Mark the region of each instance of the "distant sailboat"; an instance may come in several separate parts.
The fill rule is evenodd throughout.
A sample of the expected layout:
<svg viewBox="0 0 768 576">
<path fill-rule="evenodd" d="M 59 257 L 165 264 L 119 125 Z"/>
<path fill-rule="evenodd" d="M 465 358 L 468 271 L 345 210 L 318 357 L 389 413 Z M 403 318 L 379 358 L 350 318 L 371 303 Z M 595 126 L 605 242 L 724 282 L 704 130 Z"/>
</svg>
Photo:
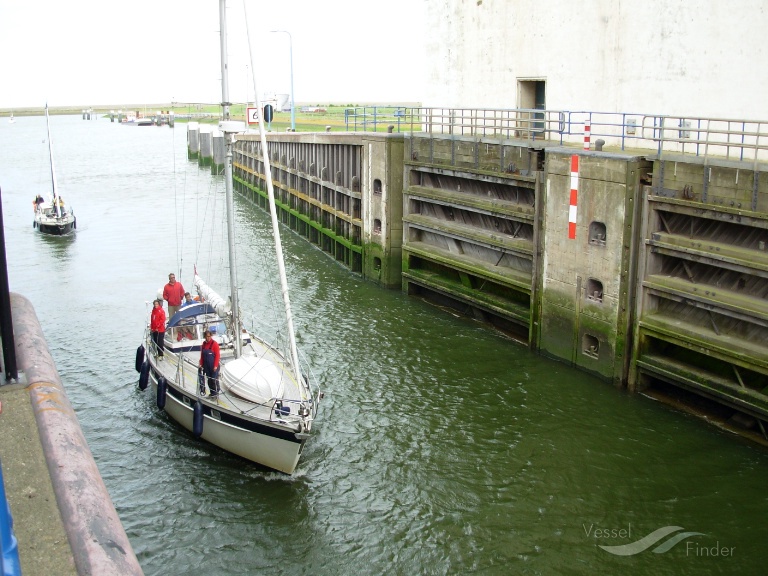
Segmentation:
<svg viewBox="0 0 768 576">
<path fill-rule="evenodd" d="M 48 106 L 46 102 L 45 110 L 50 163 L 52 194 L 47 201 L 39 194 L 33 202 L 34 214 L 33 227 L 37 228 L 41 233 L 60 236 L 72 233 L 76 227 L 76 219 L 71 208 L 66 207 L 62 197 L 58 195 L 49 122 Z"/>
<path fill-rule="evenodd" d="M 12 124 L 15 123 L 15 119 L 13 113 L 11 113 L 8 121 Z"/>
</svg>

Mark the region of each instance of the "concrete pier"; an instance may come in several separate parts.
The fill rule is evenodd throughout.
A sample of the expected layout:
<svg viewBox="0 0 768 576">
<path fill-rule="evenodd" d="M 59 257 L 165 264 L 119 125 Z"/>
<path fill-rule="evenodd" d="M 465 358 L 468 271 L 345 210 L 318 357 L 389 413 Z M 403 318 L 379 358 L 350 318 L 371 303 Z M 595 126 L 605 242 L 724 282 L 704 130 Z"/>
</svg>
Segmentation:
<svg viewBox="0 0 768 576">
<path fill-rule="evenodd" d="M 199 125 L 199 145 L 198 164 L 201 166 L 211 166 L 213 162 L 213 132 L 210 126 L 206 125 Z"/>
<path fill-rule="evenodd" d="M 212 174 L 217 175 L 222 175 L 224 172 L 224 166 L 226 158 L 225 140 L 224 134 L 217 130 L 213 132 L 212 143 L 212 149 L 213 153 L 211 167 Z"/>
<path fill-rule="evenodd" d="M 187 126 L 187 143 L 188 159 L 193 160 L 197 160 L 200 154 L 200 124 L 197 122 L 189 122 Z"/>
<path fill-rule="evenodd" d="M 105 487 L 60 380 L 31 303 L 21 295 L 11 293 L 11 300 L 15 343 L 21 383 L 0 387 L 2 433 L 0 437 L 0 449 L 7 496 L 11 510 L 23 574 L 104 574 L 141 575 L 142 571 Z"/>
</svg>

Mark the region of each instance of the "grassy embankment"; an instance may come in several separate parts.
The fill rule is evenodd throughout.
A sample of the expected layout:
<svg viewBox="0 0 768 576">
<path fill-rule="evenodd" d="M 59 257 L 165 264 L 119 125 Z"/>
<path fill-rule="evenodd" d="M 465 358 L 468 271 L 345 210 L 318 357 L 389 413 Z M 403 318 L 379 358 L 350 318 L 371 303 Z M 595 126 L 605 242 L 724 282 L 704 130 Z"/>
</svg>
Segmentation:
<svg viewBox="0 0 768 576">
<path fill-rule="evenodd" d="M 214 124 L 218 122 L 221 112 L 220 106 L 215 104 L 162 104 L 126 106 L 93 106 L 92 111 L 102 117 L 111 111 L 122 110 L 134 110 L 145 116 L 150 116 L 159 110 L 176 112 L 178 122 L 184 122 L 188 119 L 180 117 L 192 114 L 201 116 L 191 119 L 198 122 Z M 320 111 L 304 112 L 297 106 L 295 117 L 296 131 L 303 132 L 325 131 L 326 127 L 330 126 L 332 131 L 342 131 L 347 129 L 345 118 L 345 110 L 361 106 L 353 104 L 347 105 L 312 105 Z M 393 124 L 397 126 L 398 122 L 394 116 L 395 106 L 376 106 L 377 119 L 376 132 L 386 132 L 388 125 Z M 276 112 L 269 127 L 272 132 L 285 132 L 291 125 L 291 112 Z M 0 116 L 8 116 L 12 111 L 16 117 L 43 115 L 43 108 L 34 108 L 19 108 L 12 110 L 0 110 Z M 83 107 L 56 107 L 48 109 L 51 115 L 81 115 Z M 230 108 L 232 119 L 244 121 L 248 104 L 233 104 Z M 373 117 L 369 116 L 366 130 L 373 131 Z M 362 117 L 357 117 L 357 131 L 362 130 Z M 365 113 L 373 115 L 373 106 L 368 106 Z M 400 120 L 400 130 L 405 128 L 405 121 Z M 349 129 L 354 130 L 354 125 L 350 124 Z"/>
<path fill-rule="evenodd" d="M 347 130 L 345 111 L 351 108 L 361 108 L 357 105 L 319 105 L 310 107 L 320 111 L 304 112 L 297 106 L 295 116 L 296 132 L 311 132 L 324 131 L 328 125 L 332 131 Z M 179 107 L 174 109 L 177 114 L 209 114 L 210 118 L 196 118 L 195 121 L 217 123 L 220 113 L 220 107 L 215 105 L 196 105 L 188 107 Z M 388 125 L 393 124 L 397 125 L 397 120 L 394 116 L 396 106 L 376 106 L 377 117 L 376 132 L 386 132 Z M 291 125 L 291 112 L 275 112 L 269 129 L 274 132 L 285 132 Z M 230 113 L 233 119 L 244 121 L 247 106 L 243 104 L 233 104 L 230 108 Z M 373 132 L 373 107 L 368 106 L 365 111 L 369 115 L 367 130 Z M 362 130 L 362 117 L 357 117 L 357 130 Z M 353 119 L 350 119 L 349 130 L 354 130 Z M 402 119 L 400 122 L 401 130 L 405 123 Z M 358 114 L 362 114 L 362 110 L 358 110 Z"/>
</svg>

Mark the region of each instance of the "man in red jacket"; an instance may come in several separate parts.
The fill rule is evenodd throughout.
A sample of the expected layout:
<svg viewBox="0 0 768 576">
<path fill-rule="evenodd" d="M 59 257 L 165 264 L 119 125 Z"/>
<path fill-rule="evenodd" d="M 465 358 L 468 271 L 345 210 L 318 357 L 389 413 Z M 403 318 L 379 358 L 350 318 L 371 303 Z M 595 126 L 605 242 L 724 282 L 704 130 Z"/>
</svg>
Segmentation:
<svg viewBox="0 0 768 576">
<path fill-rule="evenodd" d="M 168 304 L 168 319 L 170 320 L 179 308 L 181 306 L 185 291 L 181 283 L 176 281 L 175 274 L 170 272 L 169 277 L 169 282 L 164 287 L 163 294 L 163 298 Z"/>
<path fill-rule="evenodd" d="M 201 348 L 201 354 L 199 366 L 201 372 L 208 376 L 208 387 L 210 392 L 209 397 L 216 398 L 220 392 L 218 378 L 219 380 L 220 356 L 220 348 L 218 342 L 212 338 L 212 334 L 210 330 L 204 331 L 204 341 Z"/>
</svg>

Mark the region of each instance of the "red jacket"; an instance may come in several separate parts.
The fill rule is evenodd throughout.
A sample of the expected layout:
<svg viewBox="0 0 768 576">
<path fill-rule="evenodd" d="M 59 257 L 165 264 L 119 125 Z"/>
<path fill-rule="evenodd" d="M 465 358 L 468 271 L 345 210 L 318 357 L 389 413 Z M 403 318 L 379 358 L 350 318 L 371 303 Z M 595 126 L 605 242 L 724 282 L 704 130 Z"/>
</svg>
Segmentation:
<svg viewBox="0 0 768 576">
<path fill-rule="evenodd" d="M 200 361 L 199 365 L 203 367 L 203 350 L 211 350 L 214 354 L 214 370 L 219 369 L 220 359 L 220 347 L 218 343 L 215 339 L 211 338 L 210 342 L 204 340 L 202 344 Z"/>
<path fill-rule="evenodd" d="M 164 288 L 163 293 L 163 299 L 167 301 L 169 306 L 180 306 L 184 297 L 185 291 L 181 283 L 177 281 L 173 284 L 167 283 Z"/>
<path fill-rule="evenodd" d="M 152 311 L 151 316 L 150 328 L 152 332 L 165 332 L 165 321 L 166 319 L 164 309 L 161 307 L 153 307 Z"/>
</svg>

